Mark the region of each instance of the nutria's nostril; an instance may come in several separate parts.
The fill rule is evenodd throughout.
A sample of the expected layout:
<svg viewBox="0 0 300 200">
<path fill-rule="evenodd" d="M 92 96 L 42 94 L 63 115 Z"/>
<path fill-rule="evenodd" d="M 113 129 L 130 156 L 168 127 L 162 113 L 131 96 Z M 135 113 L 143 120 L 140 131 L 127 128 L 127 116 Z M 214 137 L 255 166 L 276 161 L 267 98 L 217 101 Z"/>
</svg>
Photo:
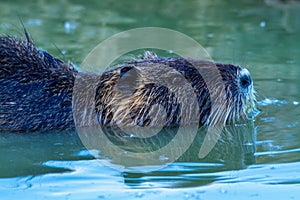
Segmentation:
<svg viewBox="0 0 300 200">
<path fill-rule="evenodd" d="M 246 88 L 251 85 L 252 81 L 250 75 L 246 74 L 244 75 L 242 75 L 240 79 L 240 84 L 242 88 Z"/>
</svg>

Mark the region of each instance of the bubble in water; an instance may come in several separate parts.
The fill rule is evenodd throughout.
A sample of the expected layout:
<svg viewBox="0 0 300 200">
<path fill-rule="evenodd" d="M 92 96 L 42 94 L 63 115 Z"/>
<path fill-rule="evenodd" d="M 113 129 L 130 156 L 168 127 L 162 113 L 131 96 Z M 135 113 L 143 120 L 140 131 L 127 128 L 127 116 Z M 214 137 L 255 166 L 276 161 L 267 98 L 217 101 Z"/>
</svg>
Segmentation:
<svg viewBox="0 0 300 200">
<path fill-rule="evenodd" d="M 257 105 L 260 106 L 264 106 L 275 105 L 280 106 L 288 104 L 286 103 L 288 102 L 284 100 L 280 100 L 273 98 L 267 98 L 265 99 L 264 99 L 260 101 L 257 102 Z"/>
<path fill-rule="evenodd" d="M 261 21 L 260 23 L 260 27 L 264 28 L 266 26 L 266 22 L 265 21 Z"/>
<path fill-rule="evenodd" d="M 73 30 L 77 28 L 77 25 L 75 23 L 66 21 L 64 24 L 65 32 L 68 33 L 69 33 Z"/>
</svg>

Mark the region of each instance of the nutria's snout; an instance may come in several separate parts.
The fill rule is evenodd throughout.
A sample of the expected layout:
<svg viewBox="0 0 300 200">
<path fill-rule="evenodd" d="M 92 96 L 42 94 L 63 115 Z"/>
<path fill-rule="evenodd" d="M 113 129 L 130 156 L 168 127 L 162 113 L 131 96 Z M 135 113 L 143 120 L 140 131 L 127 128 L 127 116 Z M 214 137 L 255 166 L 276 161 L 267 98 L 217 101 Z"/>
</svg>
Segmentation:
<svg viewBox="0 0 300 200">
<path fill-rule="evenodd" d="M 254 117 L 250 115 L 256 115 L 255 113 L 257 112 L 255 108 L 256 96 L 255 98 L 256 93 L 253 86 L 253 80 L 252 80 L 250 72 L 245 68 L 239 67 L 240 69 L 238 73 L 238 85 L 240 89 L 239 91 L 240 91 L 239 95 L 236 95 L 235 100 L 232 102 L 235 102 L 235 108 L 239 108 L 238 109 L 234 109 L 234 111 L 240 114 L 237 114 L 237 119 L 241 118 L 239 117 L 246 118 L 250 118 Z M 238 105 L 242 105 L 243 106 L 238 106 Z"/>
<path fill-rule="evenodd" d="M 250 87 L 251 85 L 252 87 L 252 79 L 250 74 L 248 70 L 244 68 L 241 71 L 239 81 L 239 85 L 240 83 L 241 88 L 246 89 Z"/>
</svg>

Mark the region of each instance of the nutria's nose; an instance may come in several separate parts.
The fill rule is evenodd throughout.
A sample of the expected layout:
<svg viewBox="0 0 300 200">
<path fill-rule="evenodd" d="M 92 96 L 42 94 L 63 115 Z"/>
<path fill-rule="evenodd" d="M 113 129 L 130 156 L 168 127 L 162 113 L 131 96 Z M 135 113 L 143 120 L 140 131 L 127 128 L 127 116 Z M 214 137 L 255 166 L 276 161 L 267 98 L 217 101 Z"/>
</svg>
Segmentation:
<svg viewBox="0 0 300 200">
<path fill-rule="evenodd" d="M 240 85 L 242 88 L 246 88 L 250 86 L 252 84 L 252 80 L 250 74 L 247 69 L 243 69 L 240 77 Z"/>
</svg>

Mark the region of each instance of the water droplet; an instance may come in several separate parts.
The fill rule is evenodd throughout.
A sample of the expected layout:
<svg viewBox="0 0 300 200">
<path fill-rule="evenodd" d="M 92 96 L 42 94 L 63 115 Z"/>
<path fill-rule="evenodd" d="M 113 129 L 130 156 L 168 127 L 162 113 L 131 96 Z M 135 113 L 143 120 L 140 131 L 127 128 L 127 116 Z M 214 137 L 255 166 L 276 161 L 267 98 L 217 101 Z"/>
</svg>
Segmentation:
<svg viewBox="0 0 300 200">
<path fill-rule="evenodd" d="M 260 23 L 260 27 L 264 28 L 266 26 L 266 22 L 265 21 L 261 21 Z"/>
<path fill-rule="evenodd" d="M 61 52 L 64 56 L 67 52 L 66 50 L 61 50 Z"/>
<path fill-rule="evenodd" d="M 175 52 L 172 50 L 167 50 L 167 53 L 172 54 Z"/>
<path fill-rule="evenodd" d="M 299 122 L 295 121 L 296 122 L 293 122 L 287 125 L 288 128 L 292 128 L 298 126 Z"/>
<path fill-rule="evenodd" d="M 135 197 L 137 198 L 141 198 L 145 195 L 141 192 L 139 192 L 135 194 Z"/>
<path fill-rule="evenodd" d="M 4 23 L 0 25 L 2 26 L 1 27 L 5 29 L 10 28 L 10 24 Z"/>
<path fill-rule="evenodd" d="M 274 117 L 264 117 L 266 118 L 261 118 L 261 121 L 268 122 L 272 122 L 276 120 L 276 118 Z"/>
<path fill-rule="evenodd" d="M 270 169 L 273 170 L 277 168 L 275 166 L 271 166 Z"/>
<path fill-rule="evenodd" d="M 65 32 L 68 33 L 69 33 L 73 30 L 77 28 L 77 25 L 75 23 L 71 22 L 68 22 L 68 21 L 64 23 Z"/>
<path fill-rule="evenodd" d="M 248 119 L 252 119 L 257 116 L 259 115 L 260 111 L 258 109 L 254 108 L 253 109 L 249 109 L 247 113 L 247 117 Z"/>
<path fill-rule="evenodd" d="M 284 100 L 280 100 L 272 98 L 267 98 L 263 100 L 257 102 L 257 105 L 262 106 L 266 106 L 275 105 L 280 106 L 288 104 L 286 103 L 288 102 Z"/>
<path fill-rule="evenodd" d="M 128 135 L 122 136 L 124 138 L 133 138 L 137 137 L 133 134 Z"/>
<path fill-rule="evenodd" d="M 227 192 L 228 191 L 224 189 L 220 189 L 222 190 L 220 191 L 221 193 L 226 194 Z"/>
<path fill-rule="evenodd" d="M 167 160 L 169 160 L 169 158 L 165 156 L 161 155 L 160 157 L 159 155 L 159 159 L 162 163 L 163 162 Z"/>
<path fill-rule="evenodd" d="M 34 26 L 38 26 L 42 25 L 42 21 L 39 19 L 30 19 L 27 21 L 27 25 L 32 26 L 33 25 Z"/>
<path fill-rule="evenodd" d="M 210 33 L 208 34 L 207 35 L 208 38 L 213 38 L 214 36 L 214 34 L 212 33 Z"/>
</svg>

